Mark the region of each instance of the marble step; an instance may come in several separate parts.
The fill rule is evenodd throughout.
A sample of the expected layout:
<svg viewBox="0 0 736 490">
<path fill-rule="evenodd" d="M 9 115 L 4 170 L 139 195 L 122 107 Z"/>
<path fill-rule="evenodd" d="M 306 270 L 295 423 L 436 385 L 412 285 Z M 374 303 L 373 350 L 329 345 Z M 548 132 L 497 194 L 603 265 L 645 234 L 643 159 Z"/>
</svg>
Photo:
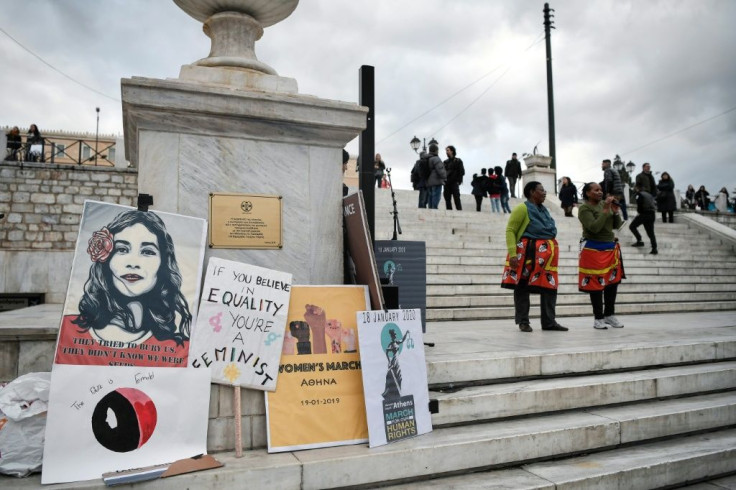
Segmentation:
<svg viewBox="0 0 736 490">
<path fill-rule="evenodd" d="M 427 366 L 430 388 L 434 391 L 479 383 L 486 384 L 511 382 L 526 379 L 557 378 L 568 376 L 582 376 L 592 372 L 601 375 L 614 372 L 629 372 L 639 370 L 711 363 L 724 366 L 736 359 L 736 340 L 730 338 L 701 340 L 695 339 L 691 340 L 683 339 L 672 343 L 664 334 L 661 343 L 639 343 L 634 339 L 629 343 L 620 343 L 631 335 L 628 328 L 596 332 L 606 336 L 605 341 L 594 347 L 559 347 L 566 345 L 566 335 L 574 345 L 579 337 L 575 328 L 567 332 L 542 332 L 534 325 L 535 331 L 529 334 L 516 331 L 516 326 L 510 321 L 509 330 L 517 334 L 509 339 L 508 335 L 503 335 L 509 350 L 490 352 L 486 350 L 474 350 L 466 345 L 463 355 L 433 359 Z M 517 336 L 529 336 L 517 338 L 527 346 L 545 346 L 535 349 L 525 348 L 523 354 L 514 354 L 514 344 L 508 343 Z M 593 331 L 591 323 L 590 329 L 580 335 L 587 336 Z M 546 336 L 555 336 L 549 341 Z"/>
<path fill-rule="evenodd" d="M 736 299 L 727 301 L 705 302 L 694 301 L 690 302 L 646 303 L 616 303 L 616 315 L 637 314 L 686 312 L 736 310 Z M 428 321 L 470 320 L 509 319 L 514 319 L 514 309 L 511 305 L 507 307 L 449 308 L 444 309 L 432 308 L 427 309 L 426 317 Z M 592 316 L 591 306 L 581 301 L 571 305 L 558 305 L 556 312 L 558 317 L 573 316 Z M 532 300 L 532 307 L 530 313 L 530 318 L 538 318 L 538 304 Z"/>
<path fill-rule="evenodd" d="M 405 224 L 410 225 L 420 222 L 430 221 L 444 224 L 454 222 L 459 227 L 466 225 L 471 229 L 478 226 L 488 225 L 492 223 L 505 223 L 509 217 L 508 213 L 473 212 L 457 212 L 445 210 L 426 210 L 406 208 L 399 205 L 397 209 L 399 213 L 399 221 L 402 226 Z M 388 228 L 393 227 L 393 207 L 377 202 L 375 209 L 375 223 Z M 577 217 L 569 219 L 555 213 L 551 213 L 558 229 L 577 228 L 581 226 Z M 655 223 L 655 228 L 670 229 L 690 228 L 691 224 L 684 220 L 677 220 L 673 223 L 663 223 L 659 218 Z M 636 213 L 629 215 L 629 223 L 635 217 Z"/>
<path fill-rule="evenodd" d="M 670 265 L 654 266 L 632 265 L 625 261 L 624 265 L 627 275 L 657 275 L 661 276 L 674 275 L 681 277 L 689 277 L 701 275 L 736 277 L 736 268 L 724 268 L 713 266 L 709 267 L 697 266 L 695 262 L 691 263 L 692 267 L 674 267 Z M 500 276 L 503 271 L 503 265 L 464 265 L 428 264 L 426 268 L 427 274 L 472 275 L 489 275 Z M 577 273 L 577 264 L 563 263 L 559 265 L 561 271 L 566 270 L 570 273 Z"/>
<path fill-rule="evenodd" d="M 406 238 L 421 235 L 423 230 L 442 236 L 464 235 L 470 237 L 485 237 L 490 236 L 496 238 L 505 239 L 506 221 L 474 223 L 464 223 L 453 218 L 449 218 L 445 221 L 431 220 L 421 220 L 401 224 L 402 232 L 400 236 Z M 712 239 L 720 242 L 726 240 L 726 237 L 714 236 L 706 239 L 701 230 L 687 226 L 664 227 L 655 225 L 655 235 L 668 241 L 672 239 L 680 239 L 695 246 L 710 243 Z M 568 239 L 582 236 L 582 228 L 578 222 L 573 226 L 557 226 L 557 237 L 563 237 Z M 625 224 L 622 229 L 614 230 L 614 234 L 624 243 L 635 236 Z M 378 222 L 375 227 L 376 233 L 393 233 L 393 223 L 382 224 Z M 642 226 L 638 228 L 643 237 L 647 237 Z"/>
<path fill-rule="evenodd" d="M 384 487 L 397 490 L 420 490 L 458 488 L 478 490 L 492 489 L 539 490 L 641 489 L 678 487 L 682 490 L 712 490 L 736 488 L 736 476 L 718 478 L 736 471 L 736 430 L 720 431 L 593 453 L 588 455 L 527 464 L 507 469 L 480 472 Z M 686 487 L 680 485 L 699 480 L 713 480 Z"/>
<path fill-rule="evenodd" d="M 619 294 L 643 293 L 671 293 L 694 292 L 731 293 L 736 292 L 736 285 L 732 283 L 714 282 L 709 283 L 681 282 L 664 282 L 657 278 L 649 278 L 637 276 L 626 279 Z M 428 300 L 432 297 L 463 296 L 511 296 L 513 292 L 499 287 L 500 280 L 490 284 L 452 285 L 427 285 L 427 292 Z M 559 285 L 558 295 L 578 293 L 577 283 L 563 283 Z"/>
<path fill-rule="evenodd" d="M 659 283 L 663 284 L 686 281 L 695 284 L 725 284 L 733 286 L 736 282 L 735 276 L 727 275 L 697 275 L 684 278 L 675 274 L 664 274 L 663 277 L 652 273 L 648 274 L 637 273 L 627 268 L 627 279 L 623 280 L 625 285 L 631 282 L 637 284 L 650 284 L 655 285 Z M 500 268 L 496 273 L 480 274 L 426 274 L 426 285 L 486 285 L 491 284 L 500 287 L 502 273 Z M 577 270 L 573 268 L 560 268 L 560 283 L 577 284 Z"/>
<path fill-rule="evenodd" d="M 439 404 L 439 413 L 431 415 L 434 427 L 542 413 L 626 403 L 724 390 L 736 390 L 736 362 L 719 362 L 630 372 L 531 380 L 481 386 L 470 386 L 458 390 L 430 392 L 430 399 L 436 399 Z M 731 391 L 711 398 L 730 401 L 736 411 L 736 391 Z"/>
<path fill-rule="evenodd" d="M 454 227 L 444 227 L 433 222 L 406 228 L 402 226 L 402 239 L 409 239 L 413 237 L 424 237 L 425 242 L 450 237 L 467 240 L 474 239 L 486 241 L 505 241 L 505 226 L 488 226 L 483 229 L 458 229 Z M 690 243 L 694 248 L 703 239 L 697 230 L 686 229 L 662 231 L 655 228 L 657 239 L 666 242 L 674 240 L 684 243 Z M 581 229 L 559 229 L 557 236 L 558 241 L 578 240 L 581 236 Z M 627 228 L 614 233 L 624 245 L 634 240 L 634 236 Z M 714 238 L 707 241 L 709 246 L 726 244 L 726 240 Z M 640 230 L 645 238 L 645 233 Z"/>
<path fill-rule="evenodd" d="M 376 485 L 380 483 L 409 479 L 427 478 L 447 473 L 475 471 L 501 465 L 518 464 L 614 448 L 623 444 L 655 438 L 674 436 L 697 428 L 726 426 L 736 424 L 736 412 L 731 404 L 710 400 L 705 396 L 698 404 L 692 400 L 655 402 L 620 407 L 604 408 L 591 412 L 577 411 L 553 415 L 477 424 L 463 427 L 440 428 L 422 436 L 371 449 L 364 444 L 268 455 L 264 450 L 245 451 L 242 458 L 236 460 L 231 453 L 220 453 L 215 456 L 225 464 L 224 468 L 161 480 L 148 484 L 150 488 L 164 489 L 195 488 L 238 488 L 246 483 L 252 489 L 304 490 Z M 712 455 L 715 446 L 722 465 L 714 475 L 736 470 L 736 430 L 723 430 L 715 433 L 678 439 L 669 443 L 687 444 L 691 454 L 698 454 L 697 448 L 707 445 Z M 100 481 L 55 485 L 52 489 L 104 488 Z M 20 480 L 19 488 L 37 488 L 39 476 Z M 711 443 L 693 443 L 697 440 Z"/>
<path fill-rule="evenodd" d="M 624 292 L 623 287 L 617 296 L 616 303 L 617 307 L 629 303 L 639 303 L 696 302 L 731 301 L 736 301 L 736 291 L 720 292 L 704 292 L 700 293 L 692 292 L 675 293 L 671 292 Z M 510 293 L 505 295 L 485 296 L 427 296 L 427 308 L 470 308 L 504 306 L 513 307 L 513 297 Z M 558 294 L 557 305 L 571 305 L 588 304 L 589 296 L 583 293 L 571 292 Z"/>
<path fill-rule="evenodd" d="M 702 250 L 677 248 L 667 243 L 658 244 L 659 256 L 656 257 L 649 255 L 648 241 L 647 246 L 639 248 L 624 246 L 623 252 L 626 259 L 630 256 L 660 261 L 672 258 L 683 260 L 690 258 L 694 260 L 722 260 L 727 259 L 732 261 L 736 258 L 736 254 L 732 251 L 724 249 Z M 427 256 L 476 257 L 484 257 L 504 252 L 505 257 L 505 245 L 500 244 L 496 247 L 492 248 L 471 243 L 458 243 L 441 246 L 431 243 L 427 243 Z M 578 243 L 565 245 L 561 243 L 560 248 L 561 256 L 576 257 L 579 251 Z"/>
<path fill-rule="evenodd" d="M 662 258 L 649 255 L 642 255 L 635 253 L 626 253 L 624 257 L 624 263 L 626 267 L 649 267 L 668 264 L 672 266 L 691 266 L 696 265 L 700 266 L 736 269 L 736 260 L 724 261 L 712 256 L 705 256 L 696 259 L 689 256 L 685 257 L 680 255 L 673 257 Z M 488 266 L 503 266 L 506 259 L 505 255 L 490 254 L 481 254 L 470 256 L 456 256 L 448 254 L 434 254 L 426 256 L 427 265 L 441 265 Z M 567 253 L 560 256 L 559 261 L 559 266 L 578 267 L 578 256 Z"/>
<path fill-rule="evenodd" d="M 427 245 L 428 250 L 441 249 L 459 250 L 466 249 L 481 249 L 490 253 L 506 251 L 505 240 L 501 237 L 496 237 L 486 241 L 474 240 L 463 240 L 459 238 L 454 239 L 450 236 L 444 236 L 428 240 L 426 235 L 420 235 L 413 239 L 401 237 L 409 241 L 424 241 Z M 698 256 L 706 256 L 710 254 L 711 248 L 706 250 L 675 241 L 666 241 L 658 239 L 658 248 L 660 252 L 664 251 L 669 254 L 681 256 L 689 256 L 689 250 Z M 579 252 L 579 236 L 566 240 L 557 240 L 560 252 Z M 624 253 L 638 253 L 642 255 L 648 254 L 649 241 L 645 238 L 646 247 L 637 248 L 629 246 L 635 240 L 626 241 L 623 246 Z M 724 246 L 712 250 L 719 252 L 718 255 L 726 257 L 735 257 L 734 251 Z"/>
</svg>

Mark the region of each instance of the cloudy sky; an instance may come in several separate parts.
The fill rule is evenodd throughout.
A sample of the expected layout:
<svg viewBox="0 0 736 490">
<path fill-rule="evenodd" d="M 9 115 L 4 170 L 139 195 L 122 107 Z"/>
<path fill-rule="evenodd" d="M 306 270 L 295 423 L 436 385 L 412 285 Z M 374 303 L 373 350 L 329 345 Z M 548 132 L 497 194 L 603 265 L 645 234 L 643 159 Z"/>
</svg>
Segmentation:
<svg viewBox="0 0 736 490">
<path fill-rule="evenodd" d="M 541 0 L 303 0 L 289 19 L 267 29 L 255 49 L 260 60 L 298 81 L 300 93 L 352 102 L 358 101 L 358 71 L 362 64 L 376 67 L 376 149 L 393 169 L 396 188 L 410 188 L 408 173 L 416 158 L 408 143 L 415 136 L 456 146 L 469 175 L 483 167 L 503 165 L 512 152 L 548 152 L 547 95 Z M 736 68 L 733 57 L 736 46 L 736 0 L 553 0 L 555 27 L 552 42 L 558 176 L 569 175 L 576 182 L 601 179 L 600 160 L 619 154 L 626 162 L 651 162 L 654 171 L 669 171 L 678 188 L 704 184 L 712 193 L 725 185 L 730 191 L 736 187 Z M 0 73 L 0 126 L 37 124 L 42 130 L 58 129 L 95 132 L 95 107 L 101 107 L 100 132 L 122 133 L 120 79 L 129 77 L 176 78 L 181 66 L 207 56 L 210 44 L 198 23 L 169 0 L 0 0 L 0 54 L 4 66 Z M 347 148 L 357 154 L 357 137 Z"/>
</svg>

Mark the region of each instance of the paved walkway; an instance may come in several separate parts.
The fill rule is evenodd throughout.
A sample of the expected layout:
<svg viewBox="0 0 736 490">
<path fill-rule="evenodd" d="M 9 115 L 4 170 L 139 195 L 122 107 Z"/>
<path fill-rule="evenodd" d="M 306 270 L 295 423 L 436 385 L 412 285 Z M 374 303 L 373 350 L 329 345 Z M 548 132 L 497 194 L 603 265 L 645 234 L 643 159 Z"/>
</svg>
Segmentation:
<svg viewBox="0 0 736 490">
<path fill-rule="evenodd" d="M 432 322 L 428 323 L 424 341 L 436 345 L 425 349 L 428 363 L 456 360 L 520 357 L 527 355 L 543 355 L 547 353 L 606 350 L 636 346 L 681 343 L 710 340 L 736 339 L 736 311 L 718 311 L 712 312 L 671 313 L 642 315 L 623 315 L 618 318 L 626 325 L 623 329 L 594 330 L 592 326 L 592 316 L 558 318 L 560 323 L 570 328 L 569 332 L 541 331 L 538 319 L 532 319 L 533 333 L 520 332 L 512 320 Z M 19 337 L 54 338 L 61 313 L 61 305 L 46 305 L 0 313 L 0 341 Z"/>
<path fill-rule="evenodd" d="M 643 345 L 670 344 L 678 342 L 687 343 L 692 341 L 719 340 L 736 337 L 736 311 L 717 311 L 710 312 L 670 313 L 643 315 L 622 315 L 618 318 L 626 326 L 621 329 L 594 330 L 593 325 L 593 316 L 557 318 L 559 322 L 571 330 L 567 332 L 541 331 L 538 319 L 532 319 L 533 333 L 520 332 L 512 320 L 432 322 L 427 325 L 424 342 L 435 342 L 435 347 L 426 347 L 426 358 L 430 363 L 437 360 L 517 356 L 525 354 L 539 355 L 544 353 L 567 352 L 583 350 L 609 350 L 613 348 Z"/>
</svg>

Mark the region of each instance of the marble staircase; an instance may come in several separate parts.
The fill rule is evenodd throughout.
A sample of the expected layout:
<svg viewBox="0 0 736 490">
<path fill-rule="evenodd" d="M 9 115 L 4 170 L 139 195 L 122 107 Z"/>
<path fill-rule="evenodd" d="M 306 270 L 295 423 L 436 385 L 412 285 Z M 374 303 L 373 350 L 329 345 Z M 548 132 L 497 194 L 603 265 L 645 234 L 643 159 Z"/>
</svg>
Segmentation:
<svg viewBox="0 0 736 490">
<path fill-rule="evenodd" d="M 513 318 L 513 296 L 511 291 L 500 288 L 500 279 L 506 254 L 505 229 L 507 215 L 491 213 L 487 199 L 481 212 L 476 212 L 473 196 L 463 196 L 463 211 L 417 209 L 415 191 L 395 190 L 402 233 L 398 240 L 419 240 L 427 242 L 427 320 L 481 320 Z M 630 246 L 635 240 L 626 226 L 618 234 L 622 247 L 627 278 L 619 289 L 616 313 L 625 314 L 677 311 L 711 311 L 736 309 L 736 253 L 733 242 L 716 236 L 710 237 L 677 218 L 674 224 L 655 223 L 659 254 L 655 256 L 649 254 L 649 247 L 635 248 Z M 553 198 L 549 198 L 548 207 L 556 220 L 560 250 L 560 284 L 557 313 L 560 317 L 591 315 L 588 296 L 577 291 L 577 258 L 581 233 L 578 219 L 565 217 Z M 376 195 L 376 238 L 381 239 L 391 238 L 393 227 L 390 191 L 381 188 Z M 640 227 L 645 243 L 649 244 L 646 236 Z M 538 314 L 538 309 L 532 307 L 532 315 Z M 532 295 L 532 306 L 538 300 Z"/>
</svg>

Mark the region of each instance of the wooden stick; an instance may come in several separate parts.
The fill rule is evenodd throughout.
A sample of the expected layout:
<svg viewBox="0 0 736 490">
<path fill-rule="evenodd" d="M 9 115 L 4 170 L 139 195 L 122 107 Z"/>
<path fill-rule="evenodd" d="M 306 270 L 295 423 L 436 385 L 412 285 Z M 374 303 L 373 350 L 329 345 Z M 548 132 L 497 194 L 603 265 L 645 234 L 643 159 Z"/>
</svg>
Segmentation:
<svg viewBox="0 0 736 490">
<path fill-rule="evenodd" d="M 235 454 L 236 458 L 242 458 L 242 424 L 241 405 L 240 386 L 236 385 L 235 384 L 233 394 L 235 429 Z"/>
</svg>

